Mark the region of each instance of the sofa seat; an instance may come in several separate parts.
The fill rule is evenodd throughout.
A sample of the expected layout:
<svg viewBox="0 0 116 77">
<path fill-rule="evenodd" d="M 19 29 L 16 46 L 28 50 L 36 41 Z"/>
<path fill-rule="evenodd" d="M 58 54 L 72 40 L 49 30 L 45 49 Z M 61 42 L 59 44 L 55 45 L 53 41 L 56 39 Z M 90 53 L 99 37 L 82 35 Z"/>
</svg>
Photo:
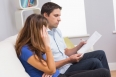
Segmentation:
<svg viewBox="0 0 116 77">
<path fill-rule="evenodd" d="M 17 57 L 16 52 L 14 46 L 16 41 L 17 35 L 13 35 L 15 36 L 12 36 L 0 42 L 0 77 L 30 77 L 25 71 L 25 70 L 20 61 Z"/>
</svg>

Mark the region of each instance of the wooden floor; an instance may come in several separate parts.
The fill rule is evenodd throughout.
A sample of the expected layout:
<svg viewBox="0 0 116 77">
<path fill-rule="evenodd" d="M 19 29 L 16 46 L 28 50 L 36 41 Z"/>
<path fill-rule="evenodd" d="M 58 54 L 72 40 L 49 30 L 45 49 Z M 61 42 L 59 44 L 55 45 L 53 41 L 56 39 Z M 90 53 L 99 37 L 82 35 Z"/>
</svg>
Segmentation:
<svg viewBox="0 0 116 77">
<path fill-rule="evenodd" d="M 111 71 L 111 77 L 116 77 L 116 71 Z"/>
</svg>

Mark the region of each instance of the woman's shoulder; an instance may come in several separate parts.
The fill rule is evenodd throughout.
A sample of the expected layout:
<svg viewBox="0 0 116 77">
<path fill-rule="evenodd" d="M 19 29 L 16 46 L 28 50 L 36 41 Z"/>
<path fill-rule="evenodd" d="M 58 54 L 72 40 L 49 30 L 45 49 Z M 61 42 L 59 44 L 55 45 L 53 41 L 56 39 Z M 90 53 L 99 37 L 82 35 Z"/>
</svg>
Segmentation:
<svg viewBox="0 0 116 77">
<path fill-rule="evenodd" d="M 21 53 L 20 58 L 21 56 L 24 60 L 26 57 L 26 60 L 33 55 L 33 53 L 29 48 L 27 45 L 24 45 L 21 49 Z"/>
<path fill-rule="evenodd" d="M 30 51 L 29 47 L 27 46 L 29 45 L 24 45 L 23 47 L 22 45 L 21 52 L 23 52 Z"/>
<path fill-rule="evenodd" d="M 22 53 L 33 53 L 30 49 L 28 45 L 24 45 L 23 47 L 22 45 L 21 52 Z"/>
</svg>

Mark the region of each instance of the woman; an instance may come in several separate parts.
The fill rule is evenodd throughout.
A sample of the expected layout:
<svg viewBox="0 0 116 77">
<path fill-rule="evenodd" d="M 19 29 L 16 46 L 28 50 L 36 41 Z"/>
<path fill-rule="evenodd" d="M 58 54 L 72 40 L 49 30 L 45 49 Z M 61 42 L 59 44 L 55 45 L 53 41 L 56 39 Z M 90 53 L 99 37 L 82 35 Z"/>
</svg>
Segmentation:
<svg viewBox="0 0 116 77">
<path fill-rule="evenodd" d="M 27 18 L 23 28 L 20 32 L 17 39 L 15 48 L 16 50 L 17 56 L 18 56 L 26 71 L 31 77 L 110 77 L 110 74 L 108 70 L 104 69 L 100 69 L 88 71 L 84 71 L 72 72 L 68 74 L 60 74 L 58 70 L 56 70 L 54 59 L 52 55 L 52 53 L 50 47 L 50 42 L 49 37 L 47 31 L 48 23 L 47 19 L 42 16 L 42 15 L 33 14 L 31 15 Z"/>
</svg>

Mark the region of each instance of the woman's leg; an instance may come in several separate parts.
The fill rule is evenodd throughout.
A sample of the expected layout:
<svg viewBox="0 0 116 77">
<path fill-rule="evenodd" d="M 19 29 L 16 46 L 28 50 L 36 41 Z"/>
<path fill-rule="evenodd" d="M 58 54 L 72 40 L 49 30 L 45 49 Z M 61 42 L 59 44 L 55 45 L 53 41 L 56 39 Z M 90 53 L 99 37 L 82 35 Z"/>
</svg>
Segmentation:
<svg viewBox="0 0 116 77">
<path fill-rule="evenodd" d="M 83 71 L 73 72 L 66 74 L 66 77 L 111 77 L 110 72 L 109 70 L 104 68 L 100 68 L 100 69 L 91 70 Z M 64 77 L 65 77 L 65 76 L 64 75 Z"/>
</svg>

